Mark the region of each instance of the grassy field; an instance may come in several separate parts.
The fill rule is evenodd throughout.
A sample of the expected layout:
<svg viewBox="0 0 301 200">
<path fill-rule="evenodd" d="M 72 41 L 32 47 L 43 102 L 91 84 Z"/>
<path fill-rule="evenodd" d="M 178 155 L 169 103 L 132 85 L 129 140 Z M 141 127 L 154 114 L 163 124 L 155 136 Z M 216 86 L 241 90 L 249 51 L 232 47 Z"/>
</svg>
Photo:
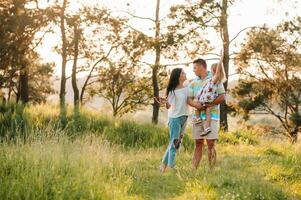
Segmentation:
<svg viewBox="0 0 301 200">
<path fill-rule="evenodd" d="M 14 129 L 13 137 L 6 139 L 5 135 L 4 123 L 2 123 L 2 142 L 0 146 L 0 199 L 136 199 L 269 199 L 301 199 L 301 143 L 292 145 L 285 141 L 266 140 L 256 135 L 256 131 L 246 130 L 241 129 L 231 133 L 222 133 L 217 147 L 218 155 L 218 162 L 214 170 L 209 170 L 205 153 L 200 168 L 196 171 L 192 170 L 191 161 L 193 146 L 193 142 L 187 134 L 184 143 L 177 156 L 177 169 L 161 175 L 158 168 L 167 143 L 167 131 L 165 127 L 155 127 L 149 124 L 139 124 L 129 121 L 117 122 L 105 117 L 99 117 L 97 113 L 85 112 L 77 119 L 70 118 L 68 126 L 63 130 L 56 127 L 57 110 L 43 107 L 31 107 L 23 113 L 25 132 L 20 130 L 15 123 L 20 124 L 20 119 L 6 124 L 6 128 Z"/>
</svg>

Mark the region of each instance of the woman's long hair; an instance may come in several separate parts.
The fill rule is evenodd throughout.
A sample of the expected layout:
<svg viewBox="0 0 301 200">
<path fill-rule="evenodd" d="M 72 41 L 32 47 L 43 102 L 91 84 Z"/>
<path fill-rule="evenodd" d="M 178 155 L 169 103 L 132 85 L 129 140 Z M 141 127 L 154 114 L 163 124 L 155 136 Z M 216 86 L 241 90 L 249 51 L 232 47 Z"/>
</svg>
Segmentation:
<svg viewBox="0 0 301 200">
<path fill-rule="evenodd" d="M 172 70 L 168 84 L 166 92 L 166 95 L 167 97 L 170 92 L 174 92 L 174 91 L 178 85 L 179 84 L 179 80 L 182 70 L 182 68 L 176 68 Z"/>
</svg>

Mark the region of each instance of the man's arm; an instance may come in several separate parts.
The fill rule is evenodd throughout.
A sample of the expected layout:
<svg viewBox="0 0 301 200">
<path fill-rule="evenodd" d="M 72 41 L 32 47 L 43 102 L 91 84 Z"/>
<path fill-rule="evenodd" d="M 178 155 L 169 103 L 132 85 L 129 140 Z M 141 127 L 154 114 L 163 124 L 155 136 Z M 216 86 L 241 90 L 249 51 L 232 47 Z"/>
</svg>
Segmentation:
<svg viewBox="0 0 301 200">
<path fill-rule="evenodd" d="M 225 99 L 225 94 L 220 94 L 212 103 L 212 105 L 217 105 L 222 103 Z"/>
</svg>

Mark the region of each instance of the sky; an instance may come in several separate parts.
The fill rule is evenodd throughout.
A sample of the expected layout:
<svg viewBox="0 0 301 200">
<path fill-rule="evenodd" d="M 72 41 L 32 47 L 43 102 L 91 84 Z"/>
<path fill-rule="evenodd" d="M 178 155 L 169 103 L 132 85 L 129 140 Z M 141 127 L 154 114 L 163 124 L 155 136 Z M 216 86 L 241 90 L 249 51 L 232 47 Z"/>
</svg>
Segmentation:
<svg viewBox="0 0 301 200">
<path fill-rule="evenodd" d="M 266 24 L 271 27 L 275 26 L 284 20 L 287 20 L 299 15 L 300 17 L 301 9 L 301 2 L 296 0 L 236 0 L 229 10 L 229 30 L 230 40 L 241 30 L 246 27 L 255 26 L 259 26 Z M 138 16 L 154 18 L 155 14 L 156 0 L 72 0 L 71 2 L 70 9 L 75 10 L 82 4 L 96 4 L 104 6 L 112 10 L 117 15 L 121 14 L 120 10 L 126 10 L 131 12 Z M 39 49 L 39 52 L 43 60 L 50 62 L 55 62 L 56 64 L 55 75 L 60 76 L 60 70 L 61 60 L 60 55 L 52 51 L 53 47 L 53 44 L 60 42 L 60 35 L 55 35 L 47 35 L 43 44 Z M 160 16 L 163 17 L 167 15 L 171 6 L 188 2 L 184 0 L 161 0 L 161 5 Z M 149 31 L 149 28 L 153 26 L 152 22 L 149 22 L 145 20 L 134 19 L 129 22 L 137 29 L 143 31 Z M 219 38 L 216 38 L 215 33 L 209 34 L 208 37 L 212 45 L 216 47 L 215 53 L 219 53 L 221 42 Z M 239 45 L 245 37 L 245 32 L 243 32 L 230 47 L 230 53 L 239 51 Z M 193 78 L 192 66 L 185 68 L 185 70 L 189 79 Z M 230 75 L 235 73 L 235 67 L 232 61 L 230 64 L 230 69 L 229 73 Z M 71 62 L 67 66 L 67 74 L 71 74 Z M 154 60 L 152 56 L 146 56 L 150 63 Z M 47 0 L 43 0 L 41 4 L 47 6 Z M 230 76 L 229 80 L 238 78 L 235 76 Z M 171 62 L 162 59 L 163 64 Z M 208 65 L 213 64 L 209 60 Z M 183 62 L 187 62 L 189 60 L 183 60 Z"/>
</svg>

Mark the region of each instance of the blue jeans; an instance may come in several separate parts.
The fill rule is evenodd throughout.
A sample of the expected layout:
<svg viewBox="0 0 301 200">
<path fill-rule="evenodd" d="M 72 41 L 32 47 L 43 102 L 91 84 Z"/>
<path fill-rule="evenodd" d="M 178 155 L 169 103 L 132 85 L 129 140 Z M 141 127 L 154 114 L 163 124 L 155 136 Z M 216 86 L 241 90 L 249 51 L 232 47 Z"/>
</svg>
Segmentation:
<svg viewBox="0 0 301 200">
<path fill-rule="evenodd" d="M 174 145 L 174 141 L 175 139 L 179 139 L 180 135 L 183 130 L 183 129 L 188 117 L 186 116 L 180 116 L 182 117 L 174 118 L 170 118 L 169 121 L 168 125 L 169 127 L 169 144 L 165 153 L 162 160 L 162 163 L 170 167 L 174 167 L 175 165 L 175 163 L 176 149 Z"/>
</svg>

